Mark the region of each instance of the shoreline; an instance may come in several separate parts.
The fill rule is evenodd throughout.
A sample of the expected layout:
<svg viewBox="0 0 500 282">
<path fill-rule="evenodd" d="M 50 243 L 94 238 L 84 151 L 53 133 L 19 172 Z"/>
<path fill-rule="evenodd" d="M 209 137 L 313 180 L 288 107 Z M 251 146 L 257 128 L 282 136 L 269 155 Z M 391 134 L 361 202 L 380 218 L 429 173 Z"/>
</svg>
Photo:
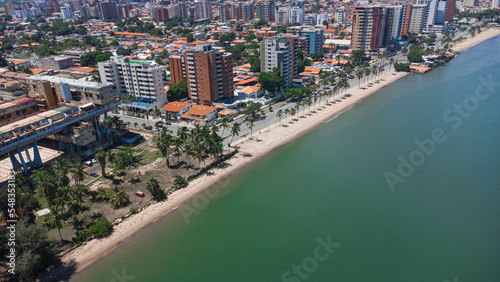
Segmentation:
<svg viewBox="0 0 500 282">
<path fill-rule="evenodd" d="M 364 90 L 357 87 L 344 92 L 353 95 L 345 99 L 339 99 L 343 102 L 327 105 L 323 104 L 312 111 L 317 111 L 309 116 L 306 111 L 300 110 L 296 121 L 290 124 L 291 118 L 287 118 L 286 122 L 282 120 L 282 124 L 287 124 L 288 128 L 277 124 L 273 124 L 253 134 L 253 141 L 246 137 L 232 143 L 239 147 L 239 153 L 225 162 L 230 165 L 225 168 L 215 168 L 212 175 L 205 174 L 190 182 L 188 187 L 174 192 L 166 201 L 153 204 L 145 208 L 142 212 L 133 215 L 115 226 L 113 232 L 106 238 L 92 240 L 81 246 L 69 252 L 62 257 L 63 262 L 73 261 L 77 263 L 76 273 L 95 262 L 115 249 L 142 228 L 155 221 L 207 189 L 263 157 L 302 136 L 324 123 L 330 121 L 366 98 L 388 85 L 410 74 L 408 73 L 398 73 L 394 71 L 380 76 L 362 85 L 366 87 L 367 83 L 373 83 L 373 87 L 368 87 Z M 467 37 L 465 41 L 457 44 L 452 48 L 456 51 L 462 51 L 481 43 L 500 34 L 500 28 L 491 28 L 474 37 Z M 242 156 L 250 153 L 250 157 Z M 303 114 L 307 118 L 300 118 Z M 323 110 L 317 110 L 323 106 Z"/>
</svg>

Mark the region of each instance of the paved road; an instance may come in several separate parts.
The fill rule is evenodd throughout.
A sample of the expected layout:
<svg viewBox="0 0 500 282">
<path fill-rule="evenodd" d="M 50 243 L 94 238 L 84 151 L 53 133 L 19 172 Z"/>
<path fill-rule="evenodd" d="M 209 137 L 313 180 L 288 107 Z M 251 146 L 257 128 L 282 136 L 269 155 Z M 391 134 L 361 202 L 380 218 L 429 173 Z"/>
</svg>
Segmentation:
<svg viewBox="0 0 500 282">
<path fill-rule="evenodd" d="M 276 114 L 280 109 L 283 111 L 294 107 L 296 103 L 290 103 L 283 101 L 272 105 L 273 112 L 269 112 L 269 106 L 263 107 L 265 114 L 262 118 L 258 118 L 254 123 L 253 133 L 257 132 L 279 121 Z M 241 123 L 241 130 L 239 136 L 234 138 L 233 142 L 246 137 L 252 133 L 248 127 L 248 123 L 243 120 L 243 115 L 237 117 L 228 125 L 232 127 L 234 123 Z M 132 128 L 134 128 L 133 124 L 138 123 L 139 129 L 142 129 L 142 124 L 144 123 L 148 124 L 148 120 L 140 118 L 121 115 L 119 115 L 120 117 L 125 123 L 130 122 Z M 367 78 L 362 78 L 361 81 L 356 78 L 348 79 L 350 86 L 344 93 L 349 93 L 347 92 L 353 89 L 359 87 L 359 83 L 363 84 L 372 80 L 374 76 L 370 76 Z M 193 125 L 186 122 L 180 123 L 174 122 L 167 127 L 175 134 L 180 127 L 186 126 L 191 129 Z M 229 143 L 231 136 L 230 129 L 224 130 L 219 128 L 219 134 L 225 138 L 225 144 Z M 393 56 L 394 61 L 407 62 L 406 56 L 400 52 Z M 386 59 L 383 65 L 383 73 L 387 73 L 391 71 L 391 67 L 388 60 Z M 437 43 L 431 47 L 440 48 L 445 45 L 441 43 L 442 36 L 437 38 Z M 468 35 L 468 31 L 455 33 L 455 39 L 461 36 L 464 37 Z M 149 122 L 150 125 L 154 125 L 159 119 L 158 118 L 150 117 Z M 319 91 L 325 91 L 324 87 L 332 87 L 328 85 L 319 87 Z M 381 61 L 379 63 L 375 65 L 381 65 Z"/>
</svg>

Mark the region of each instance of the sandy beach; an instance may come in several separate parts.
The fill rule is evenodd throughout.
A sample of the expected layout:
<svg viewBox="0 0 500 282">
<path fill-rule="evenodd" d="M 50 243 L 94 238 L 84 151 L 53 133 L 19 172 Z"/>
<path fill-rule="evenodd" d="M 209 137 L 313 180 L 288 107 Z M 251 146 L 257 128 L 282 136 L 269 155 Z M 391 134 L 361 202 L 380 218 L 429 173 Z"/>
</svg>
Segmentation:
<svg viewBox="0 0 500 282">
<path fill-rule="evenodd" d="M 363 86 L 367 89 L 356 88 L 346 91 L 352 96 L 329 106 L 322 103 L 323 109 L 309 115 L 307 109 L 304 115 L 301 108 L 300 115 L 306 118 L 296 118 L 297 122 L 289 123 L 290 117 L 286 123 L 287 127 L 278 124 L 274 124 L 258 132 L 254 132 L 252 140 L 244 138 L 233 144 L 240 148 L 240 152 L 228 161 L 229 165 L 225 168 L 212 170 L 213 174 L 209 175 L 204 175 L 192 181 L 189 186 L 170 195 L 168 200 L 148 206 L 141 212 L 132 216 L 114 227 L 113 233 L 106 238 L 93 240 L 63 256 L 65 262 L 73 261 L 78 264 L 77 271 L 83 269 L 113 250 L 133 234 L 187 201 L 199 193 L 216 184 L 227 177 L 238 172 L 247 165 L 263 157 L 272 151 L 307 133 L 316 127 L 340 114 L 370 95 L 376 92 L 385 86 L 409 74 L 392 72 L 382 75 L 368 83 L 374 83 L 371 87 Z M 467 38 L 464 42 L 454 45 L 452 50 L 461 51 L 500 34 L 500 29 L 491 28 L 472 38 Z"/>
</svg>

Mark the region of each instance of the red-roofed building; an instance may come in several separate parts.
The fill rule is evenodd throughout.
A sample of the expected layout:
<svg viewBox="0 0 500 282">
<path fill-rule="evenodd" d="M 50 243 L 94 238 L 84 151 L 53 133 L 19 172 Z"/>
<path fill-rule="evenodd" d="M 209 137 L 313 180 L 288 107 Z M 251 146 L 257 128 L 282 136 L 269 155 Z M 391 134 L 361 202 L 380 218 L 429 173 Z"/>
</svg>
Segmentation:
<svg viewBox="0 0 500 282">
<path fill-rule="evenodd" d="M 218 113 L 221 109 L 220 107 L 216 107 L 201 105 L 196 105 L 189 109 L 186 113 L 182 115 L 182 118 L 190 120 L 203 121 L 208 122 L 216 118 Z"/>
<path fill-rule="evenodd" d="M 162 109 L 163 110 L 165 114 L 170 113 L 171 115 L 175 115 L 174 114 L 178 117 L 180 117 L 186 113 L 187 111 L 193 107 L 193 104 L 189 103 L 177 102 L 170 102 L 163 106 Z"/>
</svg>

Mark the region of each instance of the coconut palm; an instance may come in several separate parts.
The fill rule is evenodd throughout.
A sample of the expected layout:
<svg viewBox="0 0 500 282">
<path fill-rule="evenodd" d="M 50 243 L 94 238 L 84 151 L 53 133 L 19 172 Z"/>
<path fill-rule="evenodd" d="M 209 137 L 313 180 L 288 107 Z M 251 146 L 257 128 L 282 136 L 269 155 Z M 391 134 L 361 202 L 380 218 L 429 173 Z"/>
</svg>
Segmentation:
<svg viewBox="0 0 500 282">
<path fill-rule="evenodd" d="M 82 163 L 76 159 L 72 159 L 71 164 L 70 173 L 72 174 L 72 178 L 75 182 L 77 185 L 86 178 L 86 175 L 84 171 L 84 167 L 83 163 Z"/>
<path fill-rule="evenodd" d="M 285 119 L 285 123 L 287 119 L 288 114 L 289 116 L 290 110 L 289 109 L 285 109 L 284 113 Z"/>
<path fill-rule="evenodd" d="M 47 198 L 48 203 L 50 204 L 53 197 L 54 197 L 57 186 L 56 185 L 55 177 L 49 172 L 41 168 L 34 171 L 30 178 L 34 182 L 34 186 L 38 193 L 43 196 Z"/>
<path fill-rule="evenodd" d="M 189 166 L 191 166 L 190 156 L 192 155 L 193 151 L 193 147 L 192 143 L 187 142 L 189 143 L 183 143 L 183 151 L 186 156 L 188 160 Z"/>
<path fill-rule="evenodd" d="M 294 107 L 294 108 L 298 114 L 299 111 L 301 102 L 300 101 L 296 102 L 296 103 Z"/>
<path fill-rule="evenodd" d="M 249 119 L 251 120 L 247 121 L 248 128 L 250 129 L 251 133 L 250 138 L 252 138 L 252 136 L 254 125 L 255 120 L 253 119 Z"/>
<path fill-rule="evenodd" d="M 392 67 L 394 63 L 394 59 L 392 58 L 390 58 L 389 62 L 390 66 L 390 70 L 392 73 Z"/>
<path fill-rule="evenodd" d="M 239 123 L 235 123 L 231 129 L 231 133 L 232 137 L 230 143 L 231 144 L 235 136 L 239 136 L 240 130 L 241 130 L 240 125 Z"/>
<path fill-rule="evenodd" d="M 133 125 L 135 125 L 133 126 L 137 128 L 138 127 L 138 123 L 136 121 Z"/>
<path fill-rule="evenodd" d="M 165 158 L 167 167 L 170 167 L 170 165 L 168 157 L 170 154 L 170 147 L 172 144 L 172 138 L 168 133 L 166 136 L 159 138 L 156 142 L 156 146 L 160 151 Z"/>
<path fill-rule="evenodd" d="M 173 145 L 172 151 L 177 155 L 178 163 L 180 162 L 180 159 L 182 147 L 183 143 L 182 140 L 178 139 L 174 139 L 172 143 Z"/>
<path fill-rule="evenodd" d="M 83 204 L 83 202 L 82 198 L 75 194 L 70 194 L 67 204 L 67 212 L 72 216 L 73 220 L 73 226 L 76 231 L 78 228 L 78 222 L 77 215 L 82 212 L 86 210 L 86 208 Z"/>
<path fill-rule="evenodd" d="M 49 223 L 51 229 L 57 228 L 60 236 L 61 241 L 63 240 L 62 238 L 61 231 L 59 231 L 63 228 L 63 224 L 64 220 L 63 221 L 61 214 L 56 210 L 58 209 L 52 209 L 51 212 L 48 223 Z"/>
<path fill-rule="evenodd" d="M 56 190 L 53 201 L 51 203 L 52 210 L 64 211 L 66 205 L 69 200 L 69 193 L 71 189 L 67 187 L 62 187 Z"/>
<path fill-rule="evenodd" d="M 60 187 L 68 186 L 70 181 L 69 177 L 67 176 L 68 172 L 69 165 L 67 161 L 66 160 L 62 158 L 58 158 L 52 166 L 53 170 L 52 171 L 53 175 L 56 177 L 57 181 L 57 186 Z"/>
<path fill-rule="evenodd" d="M 126 193 L 123 188 L 116 186 L 114 188 L 110 190 L 108 195 L 110 204 L 116 209 L 119 208 L 126 206 L 130 203 L 130 201 L 129 197 Z"/>
<path fill-rule="evenodd" d="M 281 109 L 279 110 L 278 111 L 276 115 L 277 116 L 279 120 L 279 124 L 280 124 L 282 117 L 283 119 L 284 113 L 282 109 Z"/>
<path fill-rule="evenodd" d="M 296 109 L 294 108 L 293 107 L 290 111 L 290 114 L 293 120 L 293 116 L 294 117 L 296 113 Z"/>
<path fill-rule="evenodd" d="M 106 177 L 105 166 L 106 168 L 106 159 L 108 156 L 108 151 L 105 150 L 101 148 L 99 148 L 94 151 L 94 156 L 97 160 L 101 167 L 101 173 L 103 177 Z"/>
<path fill-rule="evenodd" d="M 361 88 L 361 82 L 360 82 L 364 75 L 362 70 L 358 70 L 356 73 L 356 77 L 358 78 L 359 88 Z"/>
<path fill-rule="evenodd" d="M 222 130 L 221 137 L 225 138 L 224 137 L 224 132 L 225 130 L 230 128 L 229 124 L 227 123 L 229 122 L 227 118 L 223 118 L 220 123 L 220 127 Z"/>
</svg>

